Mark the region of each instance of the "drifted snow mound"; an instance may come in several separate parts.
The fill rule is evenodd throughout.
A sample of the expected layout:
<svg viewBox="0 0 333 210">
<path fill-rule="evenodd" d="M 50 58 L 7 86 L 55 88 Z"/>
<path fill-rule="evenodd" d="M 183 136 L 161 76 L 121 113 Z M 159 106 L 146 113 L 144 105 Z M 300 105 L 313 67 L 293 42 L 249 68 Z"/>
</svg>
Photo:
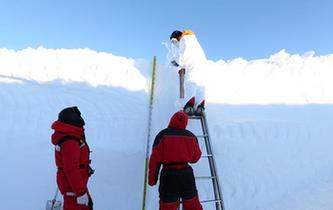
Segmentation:
<svg viewBox="0 0 333 210">
<path fill-rule="evenodd" d="M 144 69 L 138 69 L 138 65 L 142 66 L 143 61 L 113 55 L 109 53 L 98 52 L 88 49 L 47 49 L 40 47 L 36 49 L 29 48 L 19 51 L 4 49 L 0 49 L 0 72 L 1 76 L 7 76 L 21 78 L 42 83 L 58 80 L 65 82 L 84 82 L 94 87 L 103 85 L 106 86 L 120 87 L 134 91 L 143 89 L 147 92 L 147 87 Z"/>
<path fill-rule="evenodd" d="M 333 85 L 332 81 L 333 75 L 333 54 L 322 56 L 315 56 L 315 52 L 309 52 L 302 55 L 292 55 L 282 50 L 266 59 L 262 59 L 247 61 L 241 58 L 234 59 L 228 62 L 221 60 L 214 62 L 210 61 L 206 70 L 201 76 L 202 82 L 206 86 L 208 100 L 216 103 L 239 104 L 286 104 L 333 103 Z"/>
<path fill-rule="evenodd" d="M 322 56 L 316 56 L 314 52 L 308 52 L 302 55 L 296 54 L 292 55 L 282 50 L 268 58 L 248 61 L 241 58 L 237 58 L 229 61 L 220 60 L 216 61 L 208 61 L 206 68 L 199 75 L 200 83 L 206 87 L 207 100 L 214 103 L 239 104 L 297 104 L 320 103 L 331 103 L 333 99 L 333 84 L 330 80 L 333 76 L 333 54 Z M 20 78 L 41 83 L 58 80 L 64 83 L 69 82 L 83 82 L 94 87 L 103 85 L 104 86 L 121 87 L 130 90 L 141 90 L 148 91 L 148 86 L 146 78 L 150 78 L 150 62 L 117 56 L 108 53 L 98 52 L 88 49 L 47 49 L 40 47 L 36 49 L 29 48 L 19 51 L 4 49 L 0 49 L 0 75 Z M 172 72 L 175 76 L 170 78 L 177 81 L 177 73 Z"/>
</svg>

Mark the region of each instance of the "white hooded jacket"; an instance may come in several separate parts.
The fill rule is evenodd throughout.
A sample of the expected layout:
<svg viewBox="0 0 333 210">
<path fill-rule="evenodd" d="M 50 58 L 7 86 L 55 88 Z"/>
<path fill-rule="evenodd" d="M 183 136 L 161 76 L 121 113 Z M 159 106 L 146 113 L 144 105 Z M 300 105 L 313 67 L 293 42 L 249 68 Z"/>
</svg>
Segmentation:
<svg viewBox="0 0 333 210">
<path fill-rule="evenodd" d="M 178 44 L 178 49 L 176 53 L 175 54 L 174 60 L 178 63 L 181 68 L 185 68 L 186 72 L 187 75 L 188 73 L 188 79 L 191 81 L 196 82 L 197 78 L 196 80 L 197 71 L 202 71 L 204 67 L 205 61 L 206 63 L 206 58 L 205 54 L 194 33 L 190 30 L 185 30 Z"/>
</svg>

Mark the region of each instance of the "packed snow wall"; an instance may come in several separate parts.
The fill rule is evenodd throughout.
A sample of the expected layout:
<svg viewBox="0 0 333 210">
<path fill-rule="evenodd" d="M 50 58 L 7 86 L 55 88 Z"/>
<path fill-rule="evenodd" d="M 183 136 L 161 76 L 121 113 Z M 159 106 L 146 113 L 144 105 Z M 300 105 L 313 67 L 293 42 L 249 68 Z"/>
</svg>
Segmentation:
<svg viewBox="0 0 333 210">
<path fill-rule="evenodd" d="M 1 149 L 0 162 L 4 169 L 0 177 L 2 203 L 3 209 L 43 209 L 47 199 L 51 199 L 55 190 L 55 168 L 53 156 L 53 148 L 50 142 L 51 124 L 61 109 L 67 106 L 78 105 L 87 123 L 86 128 L 87 139 L 92 150 L 92 165 L 96 172 L 90 181 L 90 190 L 94 198 L 96 209 L 141 209 L 147 127 L 151 62 L 121 57 L 106 53 L 95 52 L 87 49 L 69 50 L 59 50 L 39 48 L 19 51 L 0 49 L 0 104 L 1 110 L 0 131 L 1 135 L 0 142 Z M 229 61 L 210 61 L 202 81 L 206 88 L 208 122 L 219 173 L 226 209 L 256 209 L 260 210 L 275 209 L 314 209 L 325 210 L 331 208 L 333 161 L 330 150 L 332 136 L 331 127 L 333 119 L 331 71 L 333 64 L 333 55 L 317 56 L 311 52 L 301 55 L 291 55 L 283 50 L 269 58 L 247 61 L 239 58 Z M 175 102 L 178 92 L 177 72 L 160 62 L 157 71 L 155 99 L 154 104 L 152 137 L 166 126 L 170 117 L 176 110 Z M 158 201 L 157 187 L 148 187 L 147 209 L 157 209 Z M 201 200 L 212 197 L 210 184 L 197 182 Z M 202 161 L 194 166 L 196 174 L 204 175 L 207 171 Z M 195 133 L 199 130 L 194 123 L 190 123 L 189 128 Z M 203 207 L 208 210 L 215 208 L 208 204 Z"/>
</svg>

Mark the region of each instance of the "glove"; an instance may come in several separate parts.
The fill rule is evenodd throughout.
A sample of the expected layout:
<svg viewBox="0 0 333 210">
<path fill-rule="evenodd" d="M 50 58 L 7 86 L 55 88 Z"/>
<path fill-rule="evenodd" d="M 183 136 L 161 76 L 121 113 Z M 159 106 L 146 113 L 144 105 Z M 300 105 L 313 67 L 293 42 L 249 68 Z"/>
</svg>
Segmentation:
<svg viewBox="0 0 333 210">
<path fill-rule="evenodd" d="M 81 196 L 77 197 L 77 204 L 88 206 L 89 201 L 89 197 L 87 193 L 87 192 L 85 193 Z"/>
<path fill-rule="evenodd" d="M 94 174 L 95 170 L 90 167 L 92 166 L 88 165 L 89 173 L 89 177 Z"/>
<path fill-rule="evenodd" d="M 178 74 L 185 74 L 185 70 L 186 69 L 182 68 L 178 71 Z"/>
<path fill-rule="evenodd" d="M 180 65 L 174 60 L 170 62 L 171 64 L 172 65 L 176 67 L 178 67 Z"/>
</svg>

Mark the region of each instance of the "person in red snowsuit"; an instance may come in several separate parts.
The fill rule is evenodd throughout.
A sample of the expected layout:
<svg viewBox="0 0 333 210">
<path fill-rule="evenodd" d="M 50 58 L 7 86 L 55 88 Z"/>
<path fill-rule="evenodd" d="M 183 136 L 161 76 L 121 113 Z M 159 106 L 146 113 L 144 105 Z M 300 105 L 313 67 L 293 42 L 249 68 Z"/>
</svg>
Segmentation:
<svg viewBox="0 0 333 210">
<path fill-rule="evenodd" d="M 90 150 L 85 138 L 84 129 L 83 127 L 85 123 L 78 108 L 76 107 L 69 107 L 64 109 L 59 113 L 58 118 L 52 125 L 54 132 L 51 137 L 53 146 L 55 144 L 55 160 L 57 168 L 57 184 L 60 191 L 63 196 L 64 202 L 63 210 L 92 210 L 93 208 L 92 200 L 87 187 L 88 180 L 93 171 L 90 166 L 90 161 L 89 156 Z"/>
<path fill-rule="evenodd" d="M 180 110 L 173 115 L 167 128 L 159 132 L 155 138 L 149 162 L 149 173 L 148 182 L 150 186 L 156 185 L 161 165 L 163 166 L 161 171 L 159 188 L 160 206 L 160 210 L 178 210 L 180 198 L 182 198 L 184 210 L 203 210 L 199 200 L 194 177 L 193 170 L 189 163 L 195 163 L 201 158 L 201 151 L 196 136 L 186 129 L 188 121 L 188 115 Z"/>
</svg>

